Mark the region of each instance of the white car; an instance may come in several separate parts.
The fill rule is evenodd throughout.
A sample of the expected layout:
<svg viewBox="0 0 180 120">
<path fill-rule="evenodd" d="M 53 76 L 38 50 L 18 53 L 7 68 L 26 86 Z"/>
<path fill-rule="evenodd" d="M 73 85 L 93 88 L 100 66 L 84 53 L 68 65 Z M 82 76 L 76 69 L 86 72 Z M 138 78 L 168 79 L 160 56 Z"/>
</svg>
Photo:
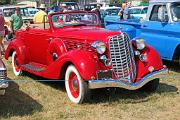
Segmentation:
<svg viewBox="0 0 180 120">
<path fill-rule="evenodd" d="M 4 18 L 5 16 L 6 21 L 10 21 L 11 17 L 11 15 L 15 13 L 16 7 L 19 7 L 20 9 L 20 11 L 23 21 L 30 21 L 32 24 L 33 20 L 33 17 L 29 16 L 28 11 L 28 10 L 25 6 L 21 5 L 8 5 L 6 6 L 0 6 L 0 8 L 3 12 Z"/>
<path fill-rule="evenodd" d="M 148 6 L 135 6 L 137 7 L 133 7 L 129 8 L 129 13 L 131 18 L 140 18 L 145 19 L 146 17 L 147 12 L 148 8 Z"/>
<path fill-rule="evenodd" d="M 119 7 L 101 7 L 100 10 L 102 16 L 103 14 L 105 18 L 106 15 L 118 15 L 118 11 L 119 12 L 121 8 Z"/>
<path fill-rule="evenodd" d="M 121 8 L 119 7 L 102 7 L 100 8 L 101 20 L 101 26 L 104 27 L 104 19 L 107 15 L 110 16 L 117 16 L 119 11 L 120 11 Z"/>
</svg>

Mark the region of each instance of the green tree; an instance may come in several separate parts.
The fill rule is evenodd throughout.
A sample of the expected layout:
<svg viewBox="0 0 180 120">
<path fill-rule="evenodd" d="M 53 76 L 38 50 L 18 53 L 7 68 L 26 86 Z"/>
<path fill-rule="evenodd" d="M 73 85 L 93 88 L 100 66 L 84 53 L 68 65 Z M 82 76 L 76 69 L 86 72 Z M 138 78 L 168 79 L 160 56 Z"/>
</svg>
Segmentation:
<svg viewBox="0 0 180 120">
<path fill-rule="evenodd" d="M 149 4 L 149 0 L 142 0 L 142 3 L 141 1 L 140 6 L 148 6 Z"/>
<path fill-rule="evenodd" d="M 11 4 L 13 4 L 17 1 L 15 0 L 0 0 L 0 5 Z"/>
</svg>

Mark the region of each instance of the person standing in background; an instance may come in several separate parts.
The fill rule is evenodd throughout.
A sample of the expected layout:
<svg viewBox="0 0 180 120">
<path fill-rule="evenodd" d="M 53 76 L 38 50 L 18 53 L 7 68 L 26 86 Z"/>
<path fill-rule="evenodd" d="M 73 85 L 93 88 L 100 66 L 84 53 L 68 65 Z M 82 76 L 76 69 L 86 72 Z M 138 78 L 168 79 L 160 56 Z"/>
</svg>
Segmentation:
<svg viewBox="0 0 180 120">
<path fill-rule="evenodd" d="M 90 11 L 95 11 L 97 14 L 101 23 L 102 23 L 101 17 L 100 10 L 101 5 L 99 3 L 95 6 L 97 7 L 93 9 Z"/>
<path fill-rule="evenodd" d="M 34 16 L 33 21 L 35 23 L 42 23 L 47 22 L 47 16 L 46 18 L 47 15 L 45 11 L 44 13 L 44 11 L 40 9 Z"/>
<path fill-rule="evenodd" d="M 3 43 L 3 41 L 5 33 L 4 24 L 5 26 L 5 20 L 3 14 L 3 12 L 0 8 L 0 58 L 1 56 L 1 51 L 4 55 L 5 49 Z M 2 49 L 3 49 L 3 50 L 2 51 Z"/>
<path fill-rule="evenodd" d="M 18 6 L 16 9 L 15 15 L 14 13 L 11 17 L 11 29 L 13 34 L 15 34 L 17 30 L 18 30 L 23 26 L 23 22 L 22 17 L 20 13 L 20 9 Z"/>
<path fill-rule="evenodd" d="M 66 4 L 64 4 L 64 3 L 60 5 L 60 12 L 67 12 L 68 11 L 66 7 L 67 7 Z"/>
<path fill-rule="evenodd" d="M 118 14 L 118 17 L 119 15 L 121 20 L 124 19 L 122 20 L 127 20 L 129 17 L 129 7 L 128 7 L 126 2 L 123 2 L 122 5 L 121 9 Z"/>
</svg>

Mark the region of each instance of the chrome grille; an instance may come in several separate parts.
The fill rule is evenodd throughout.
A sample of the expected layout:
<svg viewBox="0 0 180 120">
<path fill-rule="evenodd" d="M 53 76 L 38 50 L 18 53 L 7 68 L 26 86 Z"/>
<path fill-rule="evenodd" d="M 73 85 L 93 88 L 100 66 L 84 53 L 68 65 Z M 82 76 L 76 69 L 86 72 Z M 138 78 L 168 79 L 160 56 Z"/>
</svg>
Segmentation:
<svg viewBox="0 0 180 120">
<path fill-rule="evenodd" d="M 119 80 L 123 80 L 127 82 L 132 83 L 134 80 L 136 76 L 136 68 L 134 58 L 133 50 L 131 44 L 129 40 L 129 37 L 125 34 L 120 34 L 122 35 L 115 36 L 111 38 L 110 37 L 109 43 L 110 55 L 111 59 L 112 67 L 114 73 L 118 79 Z"/>
<path fill-rule="evenodd" d="M 0 80 L 7 80 L 7 74 L 6 70 L 0 70 Z"/>
</svg>

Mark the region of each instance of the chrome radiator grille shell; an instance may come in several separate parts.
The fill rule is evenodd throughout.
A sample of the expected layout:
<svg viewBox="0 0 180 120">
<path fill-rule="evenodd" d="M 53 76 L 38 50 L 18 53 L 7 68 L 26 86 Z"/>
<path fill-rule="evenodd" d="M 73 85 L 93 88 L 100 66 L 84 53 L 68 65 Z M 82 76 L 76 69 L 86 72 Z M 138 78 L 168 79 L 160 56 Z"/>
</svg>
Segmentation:
<svg viewBox="0 0 180 120">
<path fill-rule="evenodd" d="M 113 71 L 118 80 L 123 80 L 123 81 L 131 83 L 134 82 L 136 75 L 136 68 L 132 46 L 130 42 L 129 37 L 125 34 L 121 33 L 123 34 L 119 34 L 121 35 L 111 37 L 109 41 L 109 48 L 111 60 L 112 66 Z"/>
</svg>

